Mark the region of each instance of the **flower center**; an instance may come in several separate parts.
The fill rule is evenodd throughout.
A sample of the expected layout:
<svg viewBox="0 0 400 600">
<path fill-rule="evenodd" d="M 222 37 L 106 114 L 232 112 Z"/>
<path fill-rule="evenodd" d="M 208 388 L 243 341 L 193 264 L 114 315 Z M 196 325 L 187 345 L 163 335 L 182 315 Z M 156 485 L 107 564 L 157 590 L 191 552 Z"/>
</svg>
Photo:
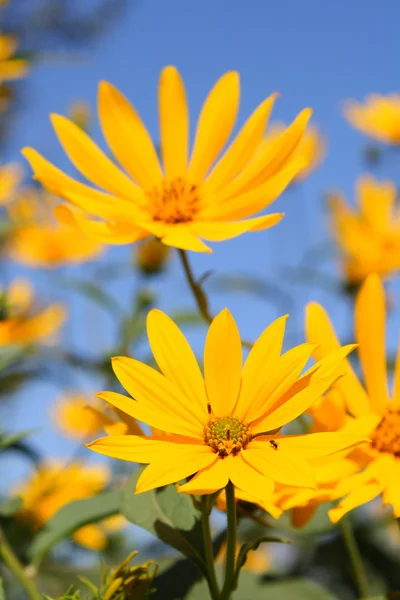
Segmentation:
<svg viewBox="0 0 400 600">
<path fill-rule="evenodd" d="M 396 456 L 400 456 L 400 410 L 389 409 L 387 413 L 376 428 L 374 433 L 372 436 L 372 446 L 380 452 L 388 452 Z"/>
<path fill-rule="evenodd" d="M 226 456 L 237 453 L 249 443 L 251 439 L 251 433 L 249 433 L 249 426 L 235 417 L 229 416 L 223 417 L 216 417 L 210 420 L 208 424 L 204 429 L 204 437 L 206 444 L 210 446 L 217 453 L 221 456 Z"/>
<path fill-rule="evenodd" d="M 198 210 L 199 197 L 198 192 L 198 186 L 191 183 L 179 177 L 170 181 L 164 180 L 161 185 L 146 193 L 150 202 L 150 210 L 155 221 L 162 221 L 166 223 L 182 223 L 191 221 Z"/>
</svg>

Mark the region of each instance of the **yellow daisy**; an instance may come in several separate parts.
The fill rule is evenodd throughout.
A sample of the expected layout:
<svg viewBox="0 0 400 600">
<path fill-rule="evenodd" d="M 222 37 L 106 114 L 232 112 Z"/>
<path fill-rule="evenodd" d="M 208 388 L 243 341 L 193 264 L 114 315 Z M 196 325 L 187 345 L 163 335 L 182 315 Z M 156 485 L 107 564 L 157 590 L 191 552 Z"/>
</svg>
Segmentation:
<svg viewBox="0 0 400 600">
<path fill-rule="evenodd" d="M 343 396 L 348 411 L 353 418 L 344 428 L 347 432 L 356 431 L 361 435 L 367 436 L 372 440 L 352 453 L 351 458 L 357 461 L 360 469 L 365 467 L 361 472 L 343 481 L 336 491 L 338 497 L 346 496 L 330 513 L 331 519 L 335 522 L 352 509 L 365 503 L 382 494 L 384 503 L 392 505 L 396 517 L 400 517 L 400 360 L 398 356 L 395 369 L 393 392 L 389 393 L 387 379 L 385 349 L 385 319 L 386 313 L 384 288 L 378 276 L 370 275 L 366 280 L 357 296 L 355 310 L 355 330 L 356 340 L 359 345 L 359 354 L 365 387 L 361 383 L 348 363 L 346 375 L 335 383 L 335 387 Z M 307 336 L 309 341 L 318 345 L 314 352 L 315 359 L 320 359 L 338 350 L 340 346 L 328 316 L 320 305 L 314 303 L 308 306 L 307 327 Z"/>
<path fill-rule="evenodd" d="M 91 260 L 99 256 L 105 247 L 96 240 L 90 239 L 75 228 L 61 223 L 54 218 L 53 211 L 56 202 L 55 198 L 45 191 L 39 191 L 32 187 L 27 187 L 20 191 L 15 202 L 7 207 L 7 211 L 13 226 L 12 230 L 6 241 L 6 251 L 11 258 L 20 263 L 34 267 L 56 268 L 66 264 L 76 264 Z"/>
<path fill-rule="evenodd" d="M 0 35 L 0 83 L 5 81 L 19 79 L 25 76 L 28 70 L 28 61 L 23 59 L 13 58 L 18 46 L 16 38 L 12 35 Z"/>
<path fill-rule="evenodd" d="M 16 163 L 11 163 L 0 166 L 0 205 L 4 205 L 9 203 L 14 200 L 17 192 L 17 189 L 22 179 L 23 174 L 20 166 Z"/>
<path fill-rule="evenodd" d="M 299 172 L 294 179 L 295 183 L 305 179 L 314 172 L 325 158 L 327 150 L 327 144 L 325 139 L 321 134 L 318 128 L 311 123 L 307 128 L 303 137 L 294 153 L 294 157 L 298 157 L 304 159 L 304 166 Z M 272 124 L 265 138 L 264 143 L 268 144 L 274 141 L 285 130 L 285 125 L 278 122 Z"/>
<path fill-rule="evenodd" d="M 99 453 L 119 459 L 148 464 L 138 480 L 136 494 L 195 476 L 181 487 L 180 491 L 196 494 L 208 494 L 224 488 L 230 482 L 245 493 L 264 499 L 272 495 L 275 482 L 308 487 L 315 487 L 314 472 L 308 461 L 313 458 L 332 454 L 359 443 L 362 439 L 358 434 L 320 433 L 304 436 L 287 436 L 280 433 L 282 427 L 299 416 L 328 389 L 343 372 L 340 362 L 354 346 L 340 349 L 300 375 L 315 348 L 314 344 L 303 344 L 281 355 L 286 317 L 279 318 L 267 328 L 253 346 L 242 369 L 242 344 L 236 324 L 228 310 L 224 309 L 210 324 L 205 344 L 204 357 L 204 378 L 189 344 L 175 323 L 158 309 L 149 313 L 147 325 L 149 340 L 155 359 L 162 373 L 134 359 L 121 357 L 113 358 L 113 369 L 120 383 L 135 399 L 113 392 L 101 392 L 99 397 L 138 420 L 163 430 L 169 435 L 137 436 L 109 436 L 90 443 L 88 447 Z"/>
<path fill-rule="evenodd" d="M 75 500 L 89 498 L 104 490 L 110 480 L 110 472 L 103 466 L 86 466 L 77 461 L 66 465 L 60 461 L 45 462 L 25 481 L 14 489 L 14 493 L 22 498 L 22 507 L 17 517 L 36 530 L 40 528 L 64 506 Z M 96 550 L 103 550 L 107 544 L 107 532 L 119 527 L 123 524 L 119 518 L 117 522 L 112 518 L 99 523 L 86 525 L 77 531 L 72 537 L 75 542 L 89 549 Z"/>
<path fill-rule="evenodd" d="M 357 209 L 352 209 L 343 196 L 335 195 L 330 198 L 331 216 L 331 225 L 336 242 L 343 258 L 343 265 L 346 278 L 350 283 L 357 283 L 363 280 L 369 273 L 376 273 L 383 276 L 389 275 L 400 268 L 400 212 L 396 204 L 397 189 L 394 183 L 389 181 L 378 182 L 368 174 L 358 179 L 356 186 Z"/>
<path fill-rule="evenodd" d="M 377 94 L 372 94 L 366 97 L 364 104 L 351 100 L 346 103 L 344 111 L 344 115 L 349 122 L 357 129 L 377 140 L 387 143 L 396 145 L 400 143 L 400 95 L 395 93 L 385 96 Z"/>
<path fill-rule="evenodd" d="M 271 144 L 260 150 L 260 145 L 276 95 L 272 95 L 258 106 L 222 155 L 222 151 L 232 133 L 238 113 L 240 89 L 238 72 L 228 72 L 219 79 L 204 102 L 198 121 L 192 150 L 189 158 L 189 115 L 184 84 L 176 68 L 168 65 L 161 73 L 158 94 L 162 166 L 148 132 L 135 110 L 124 96 L 108 82 L 101 82 L 99 87 L 98 106 L 101 127 L 108 145 L 121 167 L 115 165 L 76 124 L 59 115 L 52 115 L 51 120 L 60 142 L 75 167 L 95 188 L 79 182 L 66 175 L 31 148 L 24 148 L 23 153 L 33 168 L 34 176 L 55 194 L 69 201 L 72 206 L 62 205 L 56 210 L 60 220 L 73 223 L 86 233 L 106 243 L 121 244 L 131 243 L 153 234 L 169 246 L 201 252 L 211 252 L 201 239 L 219 241 L 230 239 L 248 231 L 262 230 L 275 225 L 284 215 L 274 214 L 247 219 L 270 205 L 304 166 L 304 159 L 293 156 L 302 138 L 311 113 L 310 109 L 303 110 L 290 126 Z M 75 213 L 74 206 L 87 212 L 87 217 Z"/>
<path fill-rule="evenodd" d="M 25 345 L 38 342 L 45 343 L 52 343 L 54 337 L 66 319 L 66 311 L 63 305 L 55 303 L 41 309 L 36 306 L 32 288 L 29 282 L 24 279 L 15 279 L 8 285 L 7 289 L 0 290 L 0 346 L 19 344 Z"/>
</svg>

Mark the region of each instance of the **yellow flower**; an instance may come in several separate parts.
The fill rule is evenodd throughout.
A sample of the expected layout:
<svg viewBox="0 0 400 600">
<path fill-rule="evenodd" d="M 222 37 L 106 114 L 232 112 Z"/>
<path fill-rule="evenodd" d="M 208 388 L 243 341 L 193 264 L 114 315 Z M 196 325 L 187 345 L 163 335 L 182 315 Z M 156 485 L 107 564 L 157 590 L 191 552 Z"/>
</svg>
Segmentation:
<svg viewBox="0 0 400 600">
<path fill-rule="evenodd" d="M 266 229 L 276 224 L 284 215 L 278 213 L 247 219 L 270 205 L 304 166 L 304 159 L 293 156 L 311 114 L 311 109 L 304 109 L 291 125 L 276 140 L 261 151 L 260 144 L 276 95 L 270 96 L 257 107 L 226 151 L 220 155 L 232 132 L 237 118 L 240 89 L 238 72 L 228 72 L 219 79 L 204 102 L 198 121 L 192 152 L 189 160 L 189 116 L 184 84 L 177 70 L 170 65 L 161 72 L 159 88 L 159 108 L 162 167 L 149 134 L 133 107 L 117 89 L 107 82 L 100 82 L 98 101 L 100 122 L 105 139 L 122 168 L 115 165 L 78 126 L 60 115 L 52 115 L 51 120 L 60 142 L 73 164 L 88 181 L 104 191 L 79 182 L 66 175 L 31 148 L 24 148 L 23 153 L 32 166 L 35 177 L 54 193 L 70 202 L 72 206 L 60 205 L 56 213 L 61 220 L 74 224 L 86 233 L 106 243 L 121 244 L 131 243 L 153 234 L 169 246 L 201 252 L 211 252 L 200 238 L 210 241 L 227 240 L 249 231 Z M 74 206 L 87 212 L 87 217 L 75 213 Z"/>
<path fill-rule="evenodd" d="M 149 464 L 137 482 L 136 494 L 193 476 L 192 480 L 180 487 L 180 491 L 195 494 L 208 494 L 224 488 L 229 480 L 242 492 L 264 499 L 273 495 L 274 481 L 312 488 L 315 484 L 314 472 L 308 461 L 312 458 L 335 453 L 362 441 L 358 434 L 319 433 L 306 436 L 287 436 L 280 433 L 281 428 L 304 412 L 343 372 L 340 366 L 341 360 L 354 346 L 341 349 L 315 365 L 306 374 L 300 375 L 315 347 L 311 344 L 303 344 L 281 355 L 286 317 L 282 317 L 271 324 L 259 338 L 250 352 L 242 370 L 242 348 L 237 325 L 226 308 L 213 320 L 207 335 L 204 353 L 204 378 L 189 344 L 175 323 L 161 311 L 152 309 L 149 314 L 147 326 L 150 344 L 161 373 L 134 359 L 121 357 L 113 359 L 113 369 L 121 384 L 136 400 L 113 392 L 101 392 L 99 397 L 138 420 L 163 430 L 169 435 L 137 436 L 132 435 L 110 436 L 91 442 L 88 447 L 97 452 L 119 459 Z"/>
<path fill-rule="evenodd" d="M 86 466 L 79 462 L 74 462 L 66 465 L 61 462 L 53 461 L 41 465 L 25 482 L 15 488 L 14 493 L 22 498 L 22 507 L 18 517 L 35 529 L 40 529 L 59 510 L 65 505 L 75 500 L 92 497 L 104 489 L 109 482 L 110 476 L 108 469 L 103 466 Z M 107 545 L 107 539 L 106 532 L 108 528 L 107 520 L 97 524 L 90 524 L 81 528 L 72 537 L 75 542 L 94 550 L 101 550 Z M 114 523 L 110 522 L 111 528 L 114 528 Z"/>
<path fill-rule="evenodd" d="M 104 410 L 104 404 L 99 402 L 94 402 L 92 399 L 81 394 L 69 393 L 58 400 L 53 410 L 53 418 L 58 428 L 68 437 L 75 439 L 81 439 L 84 437 L 94 435 L 98 433 L 103 429 L 109 434 L 130 434 L 139 435 L 143 434 L 142 430 L 135 420 L 124 413 L 113 407 L 114 411 L 114 415 L 109 416 Z"/>
<path fill-rule="evenodd" d="M 96 258 L 103 250 L 103 245 L 99 242 L 89 238 L 73 227 L 61 223 L 54 218 L 53 212 L 56 200 L 47 191 L 39 191 L 32 187 L 22 189 L 14 203 L 7 207 L 8 213 L 14 227 L 7 240 L 6 246 L 9 256 L 17 262 L 34 267 L 41 267 L 54 268 L 67 264 L 75 264 Z"/>
<path fill-rule="evenodd" d="M 51 304 L 44 308 L 37 308 L 34 302 L 33 289 L 26 279 L 14 279 L 6 289 L 0 290 L 0 346 L 18 344 L 30 344 L 38 342 L 45 343 L 52 343 L 54 337 L 66 319 L 66 311 L 63 305 L 57 303 Z"/>
<path fill-rule="evenodd" d="M 366 175 L 357 180 L 356 191 L 357 209 L 352 209 L 343 197 L 336 195 L 331 197 L 330 202 L 333 233 L 337 244 L 343 256 L 343 264 L 346 277 L 350 283 L 358 283 L 371 273 L 387 276 L 400 268 L 400 213 L 396 204 L 396 197 L 397 193 L 395 184 L 389 181 L 379 182 Z"/>
<path fill-rule="evenodd" d="M 2 166 L 0 166 L 0 205 L 5 205 L 14 200 L 17 190 L 17 188 L 21 181 L 22 177 L 22 170 L 19 164 L 14 163 L 10 163 Z"/>
<path fill-rule="evenodd" d="M 307 128 L 303 137 L 299 143 L 292 157 L 298 157 L 304 159 L 304 166 L 293 179 L 296 183 L 306 178 L 318 167 L 325 157 L 327 149 L 326 141 L 316 126 L 311 123 Z M 285 128 L 284 124 L 277 122 L 272 124 L 270 129 L 264 140 L 265 145 L 275 141 L 279 135 L 281 135 Z"/>
<path fill-rule="evenodd" d="M 357 129 L 377 140 L 392 144 L 400 144 L 400 94 L 390 94 L 386 96 L 376 94 L 372 94 L 366 97 L 364 104 L 359 103 L 355 101 L 348 101 L 345 106 L 344 115 L 349 122 Z"/>
<path fill-rule="evenodd" d="M 400 359 L 396 362 L 393 393 L 389 395 L 386 370 L 385 345 L 385 297 L 383 285 L 377 275 L 369 275 L 357 296 L 355 308 L 355 331 L 365 387 L 361 383 L 349 364 L 347 374 L 336 382 L 335 387 L 344 397 L 347 409 L 353 418 L 344 428 L 348 432 L 355 431 L 370 438 L 370 442 L 357 449 L 351 456 L 364 470 L 340 483 L 336 492 L 338 497 L 347 496 L 330 512 L 331 520 L 336 522 L 347 512 L 382 494 L 384 503 L 392 505 L 396 517 L 400 517 Z M 328 316 L 320 305 L 314 303 L 308 306 L 307 335 L 309 341 L 319 345 L 313 354 L 319 359 L 338 349 L 339 343 Z"/>
<path fill-rule="evenodd" d="M 28 60 L 13 58 L 18 45 L 15 37 L 11 35 L 0 35 L 0 83 L 5 81 L 19 79 L 25 76 L 28 70 Z"/>
</svg>

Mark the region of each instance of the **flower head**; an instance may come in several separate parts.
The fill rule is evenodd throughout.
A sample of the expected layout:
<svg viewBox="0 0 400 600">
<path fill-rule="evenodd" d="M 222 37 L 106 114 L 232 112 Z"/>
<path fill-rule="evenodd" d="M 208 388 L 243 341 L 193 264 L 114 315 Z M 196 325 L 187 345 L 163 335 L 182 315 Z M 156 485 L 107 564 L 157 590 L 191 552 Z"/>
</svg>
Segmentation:
<svg viewBox="0 0 400 600">
<path fill-rule="evenodd" d="M 258 498 L 272 496 L 275 481 L 308 487 L 315 486 L 314 472 L 308 461 L 313 457 L 329 455 L 359 443 L 362 439 L 356 434 L 321 433 L 305 436 L 287 436 L 280 433 L 281 428 L 304 412 L 343 372 L 340 366 L 342 359 L 353 347 L 349 346 L 336 352 L 301 374 L 314 349 L 313 344 L 303 344 L 281 355 L 286 316 L 276 320 L 261 335 L 250 352 L 242 370 L 242 349 L 238 329 L 229 311 L 225 308 L 212 322 L 207 335 L 204 354 L 204 378 L 188 342 L 173 321 L 159 310 L 152 310 L 148 317 L 148 335 L 153 354 L 162 373 L 134 359 L 120 357 L 113 359 L 113 369 L 121 384 L 136 400 L 113 392 L 100 392 L 99 397 L 138 420 L 160 429 L 168 435 L 137 436 L 131 435 L 109 436 L 93 442 L 87 446 L 95 451 L 115 458 L 148 464 L 137 482 L 137 493 L 180 481 L 193 475 L 192 479 L 180 487 L 180 491 L 196 494 L 208 494 L 224 488 L 230 480 L 239 489 Z"/>
<path fill-rule="evenodd" d="M 383 276 L 389 275 L 400 268 L 400 213 L 396 205 L 396 185 L 390 181 L 378 182 L 370 176 L 363 176 L 357 182 L 356 188 L 357 210 L 352 209 L 344 198 L 338 195 L 332 195 L 330 202 L 333 232 L 337 244 L 343 256 L 344 269 L 347 280 L 351 283 L 357 283 L 363 280 L 369 273 L 376 273 Z"/>
<path fill-rule="evenodd" d="M 348 101 L 345 106 L 344 114 L 347 120 L 357 129 L 365 133 L 376 140 L 387 143 L 396 145 L 400 143 L 400 94 L 390 94 L 386 96 L 376 94 L 372 94 L 366 98 L 364 105 L 355 101 Z"/>
<path fill-rule="evenodd" d="M 336 498 L 345 497 L 338 505 L 330 511 L 331 519 L 336 522 L 347 512 L 382 494 L 384 503 L 392 505 L 396 517 L 400 517 L 400 496 L 399 492 L 400 470 L 400 358 L 396 362 L 393 393 L 389 394 L 386 369 L 385 344 L 385 295 L 383 286 L 377 275 L 369 275 L 357 296 L 355 310 L 355 334 L 359 347 L 359 353 L 365 386 L 360 382 L 349 363 L 346 375 L 335 383 L 335 388 L 344 398 L 346 408 L 351 417 L 343 429 L 348 432 L 355 431 L 370 438 L 370 442 L 351 453 L 349 458 L 358 464 L 358 473 L 342 480 L 336 490 Z M 314 303 L 308 306 L 307 333 L 309 341 L 319 345 L 313 354 L 319 359 L 340 347 L 327 313 L 320 305 Z"/>
<path fill-rule="evenodd" d="M 153 143 L 138 114 L 125 97 L 111 84 L 102 81 L 99 86 L 98 103 L 100 122 L 105 139 L 121 167 L 112 162 L 76 124 L 59 115 L 52 115 L 51 119 L 59 140 L 75 167 L 96 188 L 77 181 L 66 175 L 31 148 L 24 148 L 23 153 L 33 168 L 34 176 L 52 192 L 70 203 L 58 206 L 57 215 L 60 220 L 74 224 L 87 234 L 101 241 L 112 244 L 127 244 L 154 234 L 169 246 L 201 252 L 211 252 L 202 240 L 223 241 L 250 231 L 266 229 L 276 224 L 283 215 L 274 214 L 248 219 L 270 205 L 304 166 L 304 159 L 295 156 L 296 149 L 303 136 L 311 111 L 304 109 L 290 126 L 270 145 L 259 148 L 275 98 L 273 94 L 258 106 L 226 150 L 221 154 L 233 130 L 238 113 L 240 89 L 238 72 L 228 72 L 219 79 L 204 102 L 198 121 L 192 150 L 189 159 L 189 115 L 184 84 L 176 68 L 168 66 L 161 73 L 159 87 L 159 111 L 162 167 Z M 75 212 L 76 206 L 86 212 L 86 216 Z"/>
<path fill-rule="evenodd" d="M 79 263 L 96 258 L 103 250 L 103 245 L 99 242 L 89 238 L 73 227 L 61 223 L 53 217 L 53 209 L 56 203 L 56 199 L 46 191 L 39 191 L 31 186 L 20 191 L 16 199 L 7 209 L 13 228 L 7 240 L 6 246 L 8 254 L 17 262 L 34 267 L 56 268 L 62 265 Z"/>
<path fill-rule="evenodd" d="M 0 35 L 0 84 L 5 81 L 19 79 L 25 76 L 28 70 L 28 62 L 24 59 L 14 58 L 14 55 L 17 49 L 18 45 L 16 38 L 12 35 Z"/>
<path fill-rule="evenodd" d="M 103 466 L 86 466 L 77 461 L 66 465 L 56 460 L 48 463 L 44 463 L 24 482 L 15 488 L 14 493 L 22 498 L 22 507 L 17 517 L 35 529 L 39 529 L 64 506 L 75 500 L 92 497 L 104 489 L 110 480 L 110 472 Z M 106 546 L 107 542 L 106 532 L 108 528 L 107 520 L 101 523 L 87 525 L 78 530 L 73 536 L 75 542 L 94 550 L 101 550 Z"/>
<path fill-rule="evenodd" d="M 14 279 L 6 289 L 0 290 L 0 346 L 19 344 L 26 345 L 38 342 L 45 343 L 51 343 L 54 337 L 66 319 L 66 311 L 63 305 L 57 303 L 51 304 L 44 308 L 36 306 L 32 288 L 29 282 L 24 279 Z"/>
</svg>

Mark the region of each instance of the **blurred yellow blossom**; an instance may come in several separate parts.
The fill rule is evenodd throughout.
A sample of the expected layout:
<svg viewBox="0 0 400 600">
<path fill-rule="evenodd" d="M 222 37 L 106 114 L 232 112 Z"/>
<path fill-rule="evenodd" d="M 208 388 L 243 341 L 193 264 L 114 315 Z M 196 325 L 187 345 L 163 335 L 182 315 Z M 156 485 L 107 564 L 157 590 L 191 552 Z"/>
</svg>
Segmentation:
<svg viewBox="0 0 400 600">
<path fill-rule="evenodd" d="M 4 205 L 13 201 L 16 196 L 18 187 L 22 179 L 23 174 L 22 169 L 17 163 L 11 163 L 0 166 L 0 205 Z"/>
<path fill-rule="evenodd" d="M 327 148 L 327 142 L 320 132 L 317 126 L 313 124 L 309 124 L 294 153 L 294 157 L 301 157 L 304 161 L 304 166 L 294 178 L 293 181 L 298 182 L 303 180 L 316 170 L 326 156 Z M 263 143 L 268 144 L 275 141 L 278 136 L 285 130 L 285 125 L 281 123 L 277 122 L 272 124 L 265 137 Z"/>
<path fill-rule="evenodd" d="M 331 214 L 331 226 L 335 240 L 342 256 L 344 275 L 349 283 L 357 283 L 363 280 L 369 273 L 376 273 L 382 276 L 388 276 L 400 268 L 400 211 L 396 204 L 397 191 L 394 183 L 389 181 L 378 182 L 368 174 L 358 179 L 356 186 L 356 194 L 357 208 L 352 208 L 343 196 L 336 194 L 332 194 L 329 199 Z"/>
<path fill-rule="evenodd" d="M 19 79 L 25 76 L 28 70 L 28 61 L 24 59 L 13 58 L 18 46 L 16 38 L 12 35 L 4 35 L 0 34 L 0 83 L 5 81 Z"/>
<path fill-rule="evenodd" d="M 98 104 L 100 123 L 109 147 L 127 174 L 108 158 L 76 124 L 62 116 L 53 114 L 51 120 L 59 140 L 73 164 L 86 179 L 100 189 L 89 186 L 69 177 L 31 148 L 24 148 L 23 153 L 33 167 L 34 177 L 54 193 L 70 202 L 58 207 L 57 215 L 62 221 L 74 224 L 87 234 L 109 244 L 127 244 L 154 234 L 166 245 L 199 252 L 212 252 L 201 239 L 213 242 L 227 240 L 247 232 L 269 228 L 279 222 L 283 215 L 279 213 L 249 218 L 268 207 L 283 191 L 304 166 L 304 159 L 294 156 L 311 114 L 311 109 L 304 109 L 289 127 L 271 144 L 261 150 L 260 145 L 276 95 L 270 96 L 258 106 L 225 152 L 220 156 L 235 126 L 239 107 L 240 84 L 238 72 L 228 72 L 219 79 L 204 102 L 199 118 L 192 151 L 189 160 L 189 114 L 184 84 L 176 68 L 168 65 L 161 73 L 159 87 L 159 102 L 162 166 L 151 138 L 139 116 L 125 97 L 112 84 L 102 81 L 99 87 Z M 76 213 L 76 206 L 88 213 L 85 217 Z"/>
<path fill-rule="evenodd" d="M 6 288 L 0 289 L 0 346 L 18 344 L 30 344 L 38 342 L 52 344 L 55 336 L 66 319 L 66 308 L 60 303 L 51 304 L 43 308 L 38 305 L 34 297 L 32 287 L 26 279 L 14 279 Z"/>
<path fill-rule="evenodd" d="M 103 466 L 87 466 L 77 461 L 67 464 L 55 460 L 41 465 L 26 481 L 15 487 L 14 494 L 22 498 L 22 507 L 18 515 L 20 519 L 36 530 L 40 529 L 59 509 L 75 500 L 89 498 L 102 491 L 110 481 L 110 474 L 107 468 Z M 77 531 L 72 537 L 75 542 L 92 550 L 103 550 L 107 544 L 107 531 L 115 529 L 115 521 L 111 521 L 108 529 L 107 519 L 99 523 L 86 525 Z M 118 525 L 122 525 L 121 520 Z"/>
<path fill-rule="evenodd" d="M 170 255 L 170 251 L 168 247 L 163 244 L 157 239 L 153 237 L 154 238 L 149 238 L 138 243 L 135 247 L 135 262 L 140 271 L 146 275 L 151 275 L 159 272 L 163 270 Z"/>
<path fill-rule="evenodd" d="M 252 550 L 247 554 L 247 558 L 243 566 L 243 570 L 251 571 L 251 572 L 259 574 L 265 574 L 271 567 L 271 559 L 270 554 L 265 545 L 260 545 L 256 550 Z M 217 556 L 216 563 L 221 565 L 225 564 L 226 558 L 226 542 L 221 547 L 221 548 Z M 241 548 L 241 544 L 237 542 L 236 551 L 236 559 L 237 559 Z"/>
<path fill-rule="evenodd" d="M 357 129 L 377 140 L 391 144 L 400 144 L 400 94 L 393 93 L 386 96 L 375 94 L 368 95 L 363 104 L 352 100 L 346 102 L 344 110 L 344 114 L 347 120 Z"/>
<path fill-rule="evenodd" d="M 81 263 L 96 258 L 103 250 L 104 246 L 97 241 L 89 238 L 73 227 L 61 223 L 55 218 L 53 213 L 56 199 L 44 190 L 38 190 L 33 187 L 24 187 L 19 193 L 15 202 L 7 207 L 8 214 L 13 226 L 12 230 L 7 239 L 6 248 L 9 255 L 13 260 L 32 267 L 56 268 L 62 265 Z"/>
<path fill-rule="evenodd" d="M 353 418 L 343 429 L 347 431 L 358 431 L 360 435 L 366 435 L 371 441 L 357 448 L 350 456 L 351 460 L 355 460 L 363 470 L 340 482 L 336 490 L 337 497 L 344 497 L 337 506 L 329 511 L 332 522 L 338 521 L 344 514 L 382 494 L 384 503 L 392 505 L 395 517 L 400 517 L 400 352 L 395 364 L 393 392 L 389 393 L 386 369 L 385 334 L 385 322 L 386 318 L 385 295 L 382 283 L 377 275 L 370 275 L 364 283 L 356 298 L 355 313 L 355 334 L 365 385 L 362 384 L 349 363 L 346 375 L 335 383 L 335 387 L 344 397 L 346 409 Z M 320 359 L 340 346 L 328 316 L 322 307 L 315 302 L 308 307 L 307 336 L 309 342 L 317 344 L 314 354 L 316 359 Z"/>
<path fill-rule="evenodd" d="M 90 410 L 90 407 L 97 408 L 103 408 L 102 403 L 80 393 L 71 392 L 64 395 L 58 399 L 52 409 L 53 420 L 61 432 L 67 437 L 74 439 L 79 439 L 99 433 L 103 428 L 103 421 L 95 410 Z"/>
</svg>

